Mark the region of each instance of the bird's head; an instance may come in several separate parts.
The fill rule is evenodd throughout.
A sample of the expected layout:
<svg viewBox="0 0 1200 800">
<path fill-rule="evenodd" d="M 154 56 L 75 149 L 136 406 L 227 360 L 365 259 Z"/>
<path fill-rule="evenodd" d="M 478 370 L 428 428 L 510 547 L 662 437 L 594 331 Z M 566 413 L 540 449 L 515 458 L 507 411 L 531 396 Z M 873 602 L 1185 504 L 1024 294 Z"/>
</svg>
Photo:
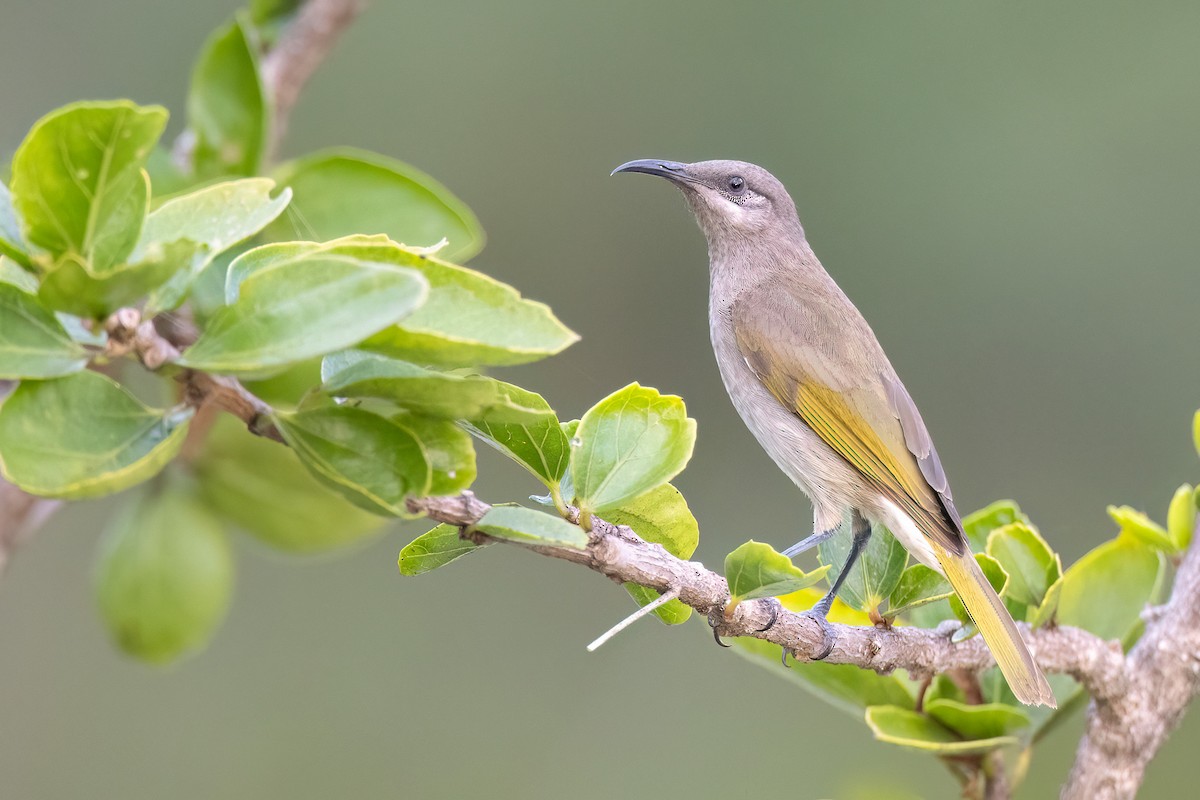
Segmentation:
<svg viewBox="0 0 1200 800">
<path fill-rule="evenodd" d="M 736 240 L 752 239 L 764 235 L 787 235 L 793 233 L 803 235 L 793 201 L 780 181 L 763 168 L 746 162 L 727 160 L 704 161 L 689 164 L 657 159 L 642 159 L 628 162 L 615 169 L 612 174 L 623 172 L 638 172 L 664 177 L 673 183 L 683 192 L 710 244 Z"/>
</svg>

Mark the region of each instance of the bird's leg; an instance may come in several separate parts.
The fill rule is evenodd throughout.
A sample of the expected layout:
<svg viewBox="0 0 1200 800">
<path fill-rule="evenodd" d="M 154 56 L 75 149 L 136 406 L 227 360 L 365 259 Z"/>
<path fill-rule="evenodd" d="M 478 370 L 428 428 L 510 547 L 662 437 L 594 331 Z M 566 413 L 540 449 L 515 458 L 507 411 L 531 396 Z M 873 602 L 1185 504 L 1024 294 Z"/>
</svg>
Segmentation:
<svg viewBox="0 0 1200 800">
<path fill-rule="evenodd" d="M 827 657 L 833 649 L 836 636 L 827 619 L 833 600 L 868 542 L 872 532 L 869 522 L 856 511 L 853 516 L 852 523 L 853 537 L 850 550 L 845 564 L 839 573 L 830 590 L 813 608 L 802 614 L 816 620 L 820 626 L 824 635 L 824 646 L 821 652 L 810 660 L 819 661 Z"/>
<path fill-rule="evenodd" d="M 830 538 L 837 533 L 838 527 L 829 530 L 815 532 L 804 539 L 789 547 L 781 553 L 788 558 L 794 557 L 816 546 Z"/>
</svg>

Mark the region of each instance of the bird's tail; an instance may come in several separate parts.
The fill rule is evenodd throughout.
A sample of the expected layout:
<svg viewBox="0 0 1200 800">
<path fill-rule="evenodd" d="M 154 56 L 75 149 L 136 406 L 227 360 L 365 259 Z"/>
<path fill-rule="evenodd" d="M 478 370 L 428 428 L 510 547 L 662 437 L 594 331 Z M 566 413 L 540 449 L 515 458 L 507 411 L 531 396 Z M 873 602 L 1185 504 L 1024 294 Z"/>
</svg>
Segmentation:
<svg viewBox="0 0 1200 800">
<path fill-rule="evenodd" d="M 1024 704 L 1056 707 L 1056 700 L 1043 673 L 1034 661 L 1009 613 L 983 573 L 969 549 L 959 556 L 937 547 L 937 555 L 945 575 L 985 640 L 1008 684 L 1017 698 Z"/>
</svg>

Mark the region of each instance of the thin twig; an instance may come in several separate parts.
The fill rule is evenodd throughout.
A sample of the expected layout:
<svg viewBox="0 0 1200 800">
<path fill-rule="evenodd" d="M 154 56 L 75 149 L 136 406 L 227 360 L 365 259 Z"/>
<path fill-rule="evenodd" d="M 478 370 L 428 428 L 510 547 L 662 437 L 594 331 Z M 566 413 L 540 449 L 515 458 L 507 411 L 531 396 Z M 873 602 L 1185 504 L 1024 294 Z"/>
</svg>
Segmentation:
<svg viewBox="0 0 1200 800">
<path fill-rule="evenodd" d="M 586 647 L 587 652 L 594 652 L 618 633 L 639 620 L 649 615 L 662 606 L 674 599 L 678 598 L 679 591 L 674 589 L 664 593 L 658 598 L 635 611 L 597 638 Z"/>
<path fill-rule="evenodd" d="M 183 402 L 197 409 L 210 404 L 242 420 L 253 434 L 283 442 L 282 435 L 272 419 L 270 406 L 250 392 L 235 378 L 216 375 L 191 369 L 174 367 L 171 363 L 180 357 L 180 351 L 160 333 L 152 321 L 141 322 L 139 312 L 132 308 L 123 308 L 111 315 L 106 324 L 108 339 L 107 354 L 111 357 L 132 354 L 148 369 L 174 373 L 176 378 L 182 385 Z"/>
<path fill-rule="evenodd" d="M 310 0 L 304 4 L 264 58 L 261 67 L 264 83 L 273 106 L 272 127 L 267 149 L 267 161 L 273 160 L 286 133 L 292 111 L 304 86 L 327 56 L 342 33 L 362 10 L 365 4 L 362 0 Z"/>
</svg>

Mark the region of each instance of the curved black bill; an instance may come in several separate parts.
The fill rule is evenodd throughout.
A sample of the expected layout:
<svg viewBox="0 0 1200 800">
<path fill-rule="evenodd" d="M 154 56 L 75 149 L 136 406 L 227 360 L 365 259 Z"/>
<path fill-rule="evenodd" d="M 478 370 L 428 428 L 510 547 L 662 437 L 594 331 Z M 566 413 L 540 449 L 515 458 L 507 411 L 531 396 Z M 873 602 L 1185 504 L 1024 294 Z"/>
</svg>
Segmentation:
<svg viewBox="0 0 1200 800">
<path fill-rule="evenodd" d="M 627 162 L 614 169 L 610 175 L 625 172 L 637 172 L 664 177 L 677 182 L 683 181 L 694 182 L 694 178 L 687 173 L 687 164 L 659 159 L 642 159 Z"/>
</svg>

